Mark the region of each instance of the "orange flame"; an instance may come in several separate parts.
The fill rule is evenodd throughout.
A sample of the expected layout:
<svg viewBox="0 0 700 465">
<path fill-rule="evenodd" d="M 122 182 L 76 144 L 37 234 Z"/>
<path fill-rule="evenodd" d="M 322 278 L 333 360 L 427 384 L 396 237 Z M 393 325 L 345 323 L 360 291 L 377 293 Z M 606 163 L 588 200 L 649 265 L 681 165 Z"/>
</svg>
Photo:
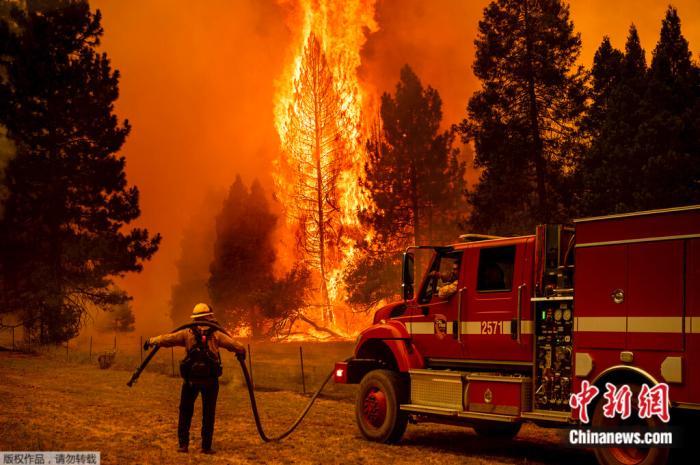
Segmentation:
<svg viewBox="0 0 700 465">
<path fill-rule="evenodd" d="M 319 283 L 321 307 L 328 307 L 321 314 L 324 323 L 338 330 L 333 309 L 343 308 L 342 271 L 356 258 L 355 241 L 365 234 L 358 219 L 358 212 L 368 206 L 369 202 L 359 183 L 367 157 L 364 142 L 367 136 L 362 114 L 368 100 L 356 73 L 361 63 L 360 53 L 368 34 L 377 30 L 374 14 L 375 0 L 299 0 L 291 5 L 291 26 L 294 36 L 291 47 L 292 56 L 277 84 L 275 103 L 275 123 L 281 142 L 281 152 L 273 162 L 274 170 L 275 195 L 284 207 L 287 221 L 278 255 L 289 264 L 302 260 L 316 272 Z"/>
</svg>

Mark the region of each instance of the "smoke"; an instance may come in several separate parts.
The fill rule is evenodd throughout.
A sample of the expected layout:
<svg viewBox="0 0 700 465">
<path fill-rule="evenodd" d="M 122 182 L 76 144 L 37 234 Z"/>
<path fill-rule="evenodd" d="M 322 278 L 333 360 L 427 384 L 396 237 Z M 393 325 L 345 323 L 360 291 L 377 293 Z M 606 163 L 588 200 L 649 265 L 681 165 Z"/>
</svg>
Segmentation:
<svg viewBox="0 0 700 465">
<path fill-rule="evenodd" d="M 274 127 L 273 106 L 276 80 L 283 74 L 293 36 L 288 26 L 289 15 L 294 13 L 291 1 L 279 4 L 274 0 L 211 0 L 204 2 L 180 0 L 153 0 L 146 2 L 91 1 L 91 6 L 102 10 L 105 33 L 101 47 L 122 75 L 116 111 L 121 118 L 128 118 L 134 127 L 122 153 L 126 157 L 128 181 L 140 187 L 142 214 L 139 225 L 164 234 L 162 247 L 141 274 L 127 276 L 120 285 L 134 296 L 133 306 L 139 331 L 169 329 L 169 293 L 177 278 L 176 262 L 179 256 L 183 229 L 204 200 L 207 190 L 227 188 L 239 172 L 247 183 L 258 177 L 268 193 L 272 191 L 271 162 L 279 149 L 279 138 Z M 468 98 L 480 85 L 471 72 L 477 26 L 487 1 L 441 0 L 378 0 L 375 13 L 379 30 L 369 35 L 362 51 L 362 64 L 359 70 L 363 86 L 375 96 L 394 89 L 401 66 L 408 62 L 424 82 L 438 89 L 443 101 L 444 128 L 463 119 Z M 622 47 L 630 22 L 636 23 L 647 54 L 654 48 L 666 3 L 651 0 L 633 1 L 576 0 L 572 5 L 572 18 L 583 39 L 582 65 L 590 66 L 592 57 L 604 34 L 610 35 L 615 46 Z M 695 7 L 696 0 L 674 1 L 683 21 L 683 31 L 692 47 L 700 42 L 700 11 Z"/>
<path fill-rule="evenodd" d="M 376 12 L 379 31 L 370 36 L 362 53 L 363 59 L 361 77 L 377 96 L 384 92 L 392 92 L 399 78 L 399 71 L 403 65 L 409 64 L 425 84 L 430 85 L 438 90 L 443 100 L 444 128 L 457 123 L 464 117 L 467 100 L 479 84 L 471 73 L 470 67 L 474 52 L 473 42 L 476 35 L 476 25 L 487 2 L 444 1 L 439 3 L 416 0 L 394 1 L 382 0 L 377 3 Z"/>
<path fill-rule="evenodd" d="M 246 181 L 258 177 L 266 187 L 271 186 L 270 172 L 271 160 L 279 145 L 273 122 L 274 79 L 281 73 L 288 35 L 284 10 L 274 0 L 244 1 L 216 0 L 201 2 L 155 0 L 147 2 L 119 2 L 96 0 L 90 6 L 102 10 L 105 33 L 101 46 L 121 73 L 120 94 L 116 109 L 120 117 L 127 118 L 134 127 L 121 153 L 126 157 L 128 181 L 140 188 L 142 215 L 138 224 L 163 234 L 161 249 L 139 275 L 129 275 L 118 284 L 134 296 L 133 306 L 137 319 L 137 331 L 168 329 L 170 325 L 169 304 L 171 286 L 178 281 L 175 263 L 179 256 L 183 229 L 204 200 L 205 193 L 212 189 L 225 189 L 239 172 Z"/>
<path fill-rule="evenodd" d="M 199 208 L 192 212 L 192 217 L 183 231 L 180 254 L 176 264 L 177 270 L 177 281 L 172 288 L 170 298 L 170 316 L 174 326 L 178 325 L 183 321 L 187 321 L 194 305 L 200 302 L 211 303 L 208 286 L 210 275 L 210 267 L 214 258 L 214 245 L 216 238 L 216 218 L 220 213 L 226 193 L 222 190 L 209 192 Z"/>
<path fill-rule="evenodd" d="M 465 118 L 468 99 L 480 86 L 471 69 L 474 56 L 474 41 L 477 35 L 478 24 L 489 1 L 440 0 L 428 2 L 421 0 L 379 0 L 375 7 L 379 31 L 370 35 L 362 53 L 363 63 L 359 72 L 364 84 L 376 97 L 385 92 L 392 92 L 398 80 L 400 67 L 408 63 L 425 84 L 437 89 L 443 101 L 443 129 Z M 579 64 L 591 67 L 594 54 L 605 34 L 610 36 L 614 46 L 623 49 L 630 23 L 636 24 L 649 61 L 658 37 L 661 21 L 668 3 L 651 0 L 623 0 L 612 2 L 605 0 L 574 0 L 569 3 L 576 32 L 581 32 L 583 45 Z M 676 0 L 670 3 L 677 7 L 683 23 L 683 32 L 692 47 L 700 42 L 700 11 L 695 0 Z M 473 159 L 471 146 L 461 147 L 461 157 L 470 164 Z M 478 180 L 478 173 L 470 167 L 467 173 L 469 188 Z"/>
</svg>

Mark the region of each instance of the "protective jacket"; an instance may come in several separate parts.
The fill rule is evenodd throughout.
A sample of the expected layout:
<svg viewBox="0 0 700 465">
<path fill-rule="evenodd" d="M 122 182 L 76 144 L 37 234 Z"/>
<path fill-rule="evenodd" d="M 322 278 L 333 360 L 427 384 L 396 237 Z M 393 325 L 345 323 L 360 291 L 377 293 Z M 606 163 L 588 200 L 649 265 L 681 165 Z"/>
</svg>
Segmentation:
<svg viewBox="0 0 700 465">
<path fill-rule="evenodd" d="M 151 343 L 160 345 L 160 347 L 169 347 L 176 346 L 185 347 L 188 352 L 196 343 L 195 335 L 191 329 L 187 328 L 176 332 L 154 337 L 150 339 Z M 244 346 L 220 331 L 215 331 L 206 341 L 209 349 L 213 353 L 219 356 L 219 347 L 236 352 L 240 352 L 245 350 Z M 205 334 L 209 327 L 202 326 L 198 326 L 199 330 Z"/>
</svg>

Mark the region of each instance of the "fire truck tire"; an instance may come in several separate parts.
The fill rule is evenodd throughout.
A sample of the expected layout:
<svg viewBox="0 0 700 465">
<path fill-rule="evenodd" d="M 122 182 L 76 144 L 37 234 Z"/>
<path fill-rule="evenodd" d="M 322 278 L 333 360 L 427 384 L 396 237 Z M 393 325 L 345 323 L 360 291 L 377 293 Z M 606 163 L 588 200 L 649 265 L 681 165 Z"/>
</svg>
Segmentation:
<svg viewBox="0 0 700 465">
<path fill-rule="evenodd" d="M 521 428 L 522 423 L 511 423 L 493 422 L 491 423 L 486 423 L 475 425 L 474 429 L 478 435 L 488 437 L 511 439 L 517 435 Z"/>
<path fill-rule="evenodd" d="M 360 384 L 355 410 L 357 423 L 361 433 L 365 438 L 376 442 L 387 443 L 394 443 L 399 441 L 406 430 L 409 415 L 400 411 L 399 406 L 407 401 L 407 388 L 406 383 L 398 373 L 387 370 L 373 370 L 366 374 Z"/>
<path fill-rule="evenodd" d="M 669 462 L 670 448 L 599 447 L 593 449 L 597 460 L 600 465 L 665 465 Z M 615 418 L 606 418 L 603 412 L 605 401 L 601 398 L 593 409 L 591 420 L 592 429 L 614 430 L 621 426 L 643 426 L 647 429 L 657 431 L 665 429 L 666 425 L 656 417 L 639 421 L 637 409 L 634 400 L 630 418 L 622 421 L 617 414 Z M 641 389 L 639 384 L 627 382 L 614 383 L 618 385 L 628 384 L 632 392 L 632 399 L 636 399 Z"/>
</svg>

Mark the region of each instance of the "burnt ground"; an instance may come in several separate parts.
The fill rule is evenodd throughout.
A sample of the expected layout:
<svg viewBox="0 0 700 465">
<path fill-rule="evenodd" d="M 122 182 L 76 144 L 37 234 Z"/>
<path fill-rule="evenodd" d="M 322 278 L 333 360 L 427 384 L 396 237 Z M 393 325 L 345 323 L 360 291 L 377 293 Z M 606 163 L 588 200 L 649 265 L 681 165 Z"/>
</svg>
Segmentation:
<svg viewBox="0 0 700 465">
<path fill-rule="evenodd" d="M 163 374 L 145 373 L 133 389 L 124 385 L 132 373 L 120 369 L 101 370 L 90 364 L 60 363 L 44 356 L 19 355 L 3 352 L 0 356 L 0 450 L 99 450 L 104 464 L 226 464 L 253 463 L 349 463 L 386 464 L 394 462 L 440 464 L 594 464 L 591 452 L 567 447 L 555 431 L 526 425 L 514 441 L 489 440 L 476 436 L 472 429 L 430 424 L 410 425 L 401 443 L 393 446 L 371 443 L 362 439 L 354 422 L 353 404 L 345 400 L 320 399 L 303 424 L 292 436 L 280 443 L 263 444 L 257 435 L 244 388 L 237 382 L 228 382 L 220 391 L 214 440 L 215 456 L 204 456 L 194 447 L 186 455 L 176 453 L 176 430 L 180 380 Z M 257 394 L 265 427 L 273 434 L 292 422 L 308 400 L 303 395 L 287 391 L 263 392 Z M 193 422 L 191 446 L 198 445 L 201 405 L 198 401 Z"/>
</svg>

